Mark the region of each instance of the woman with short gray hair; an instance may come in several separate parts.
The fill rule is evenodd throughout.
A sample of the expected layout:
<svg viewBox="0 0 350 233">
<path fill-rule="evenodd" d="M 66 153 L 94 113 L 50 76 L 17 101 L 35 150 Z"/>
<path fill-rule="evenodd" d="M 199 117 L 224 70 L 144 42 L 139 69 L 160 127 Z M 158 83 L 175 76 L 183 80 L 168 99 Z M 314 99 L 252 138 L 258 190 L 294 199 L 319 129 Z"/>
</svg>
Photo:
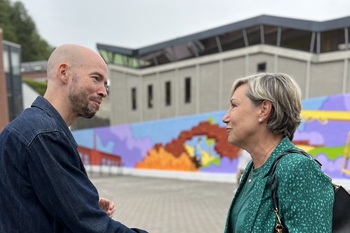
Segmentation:
<svg viewBox="0 0 350 233">
<path fill-rule="evenodd" d="M 228 135 L 228 142 L 249 152 L 252 158 L 245 170 L 240 183 L 229 210 L 226 223 L 225 233 L 266 232 L 272 232 L 276 225 L 282 226 L 290 232 L 321 232 L 326 233 L 332 231 L 332 211 L 334 195 L 331 181 L 322 171 L 315 161 L 297 152 L 287 152 L 298 149 L 292 142 L 294 134 L 301 121 L 300 113 L 302 108 L 300 88 L 291 76 L 279 73 L 260 73 L 236 80 L 233 85 L 231 93 L 229 110 L 223 118 Z M 273 200 L 270 188 L 273 173 L 275 174 L 274 178 L 278 203 L 278 214 L 274 212 Z M 276 166 L 275 172 L 271 172 L 271 168 L 278 157 L 283 153 L 287 155 L 282 157 Z"/>
</svg>

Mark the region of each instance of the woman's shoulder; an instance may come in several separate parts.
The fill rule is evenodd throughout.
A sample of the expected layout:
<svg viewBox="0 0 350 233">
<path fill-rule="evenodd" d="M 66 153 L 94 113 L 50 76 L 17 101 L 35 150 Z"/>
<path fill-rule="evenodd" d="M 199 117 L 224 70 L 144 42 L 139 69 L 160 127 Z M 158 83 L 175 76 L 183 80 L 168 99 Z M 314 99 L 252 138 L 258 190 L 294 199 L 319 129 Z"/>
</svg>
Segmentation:
<svg viewBox="0 0 350 233">
<path fill-rule="evenodd" d="M 277 165 L 279 169 L 278 170 L 292 171 L 296 169 L 297 170 L 308 168 L 316 168 L 320 169 L 320 165 L 311 157 L 308 157 L 302 154 L 298 153 L 289 153 L 280 159 L 279 164 Z"/>
<path fill-rule="evenodd" d="M 290 181 L 295 182 L 293 181 L 310 180 L 317 180 L 327 182 L 331 182 L 331 179 L 321 170 L 321 166 L 311 157 L 306 156 L 298 153 L 291 153 L 284 156 L 279 162 L 276 169 L 277 176 L 281 179 L 286 181 Z"/>
</svg>

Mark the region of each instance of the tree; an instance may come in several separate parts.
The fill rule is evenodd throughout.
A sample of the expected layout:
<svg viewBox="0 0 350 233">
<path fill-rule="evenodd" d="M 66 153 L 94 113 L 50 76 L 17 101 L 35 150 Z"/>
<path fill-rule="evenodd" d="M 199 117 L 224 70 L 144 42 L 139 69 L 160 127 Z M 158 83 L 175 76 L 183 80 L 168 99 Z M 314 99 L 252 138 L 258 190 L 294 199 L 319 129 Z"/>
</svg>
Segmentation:
<svg viewBox="0 0 350 233">
<path fill-rule="evenodd" d="M 24 6 L 21 2 L 16 2 L 12 4 L 7 0 L 0 0 L 0 26 L 3 30 L 3 35 L 4 39 L 21 45 L 22 55 L 22 61 L 26 62 L 29 61 L 47 60 L 51 53 L 53 49 L 45 40 L 41 38 L 37 31 L 36 26 L 32 18 L 28 15 L 27 11 Z"/>
<path fill-rule="evenodd" d="M 14 31 L 13 26 L 10 22 L 9 20 L 12 10 L 11 8 L 8 0 L 0 0 L 0 28 L 2 28 L 3 32 L 3 38 L 10 41 L 14 41 L 16 37 Z"/>
</svg>

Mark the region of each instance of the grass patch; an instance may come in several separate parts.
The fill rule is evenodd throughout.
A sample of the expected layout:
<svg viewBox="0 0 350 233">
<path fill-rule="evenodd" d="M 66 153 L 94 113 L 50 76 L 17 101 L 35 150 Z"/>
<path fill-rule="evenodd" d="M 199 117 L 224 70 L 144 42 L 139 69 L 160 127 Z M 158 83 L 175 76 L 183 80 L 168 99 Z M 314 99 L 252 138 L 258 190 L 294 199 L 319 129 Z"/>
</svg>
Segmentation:
<svg viewBox="0 0 350 233">
<path fill-rule="evenodd" d="M 30 87 L 36 91 L 42 96 L 43 96 L 46 90 L 47 86 L 47 82 L 37 81 L 31 79 L 25 78 L 23 80 L 24 84 L 25 83 L 30 86 Z"/>
</svg>

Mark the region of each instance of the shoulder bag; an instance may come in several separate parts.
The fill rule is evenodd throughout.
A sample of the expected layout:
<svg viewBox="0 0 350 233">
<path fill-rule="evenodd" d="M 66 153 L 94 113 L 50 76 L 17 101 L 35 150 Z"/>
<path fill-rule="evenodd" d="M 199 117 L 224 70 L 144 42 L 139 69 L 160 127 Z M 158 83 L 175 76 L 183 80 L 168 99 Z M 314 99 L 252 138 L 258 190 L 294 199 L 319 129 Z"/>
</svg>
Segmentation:
<svg viewBox="0 0 350 233">
<path fill-rule="evenodd" d="M 333 219 L 332 222 L 332 233 L 350 233 L 350 195 L 341 185 L 337 185 L 333 183 L 334 193 Z M 273 202 L 273 206 L 276 217 L 276 222 L 274 232 L 279 233 L 288 233 L 288 230 L 282 222 L 279 216 L 278 209 L 278 199 L 276 193 L 276 184 L 275 173 L 276 167 L 280 159 L 284 156 L 291 153 L 298 153 L 308 157 L 314 160 L 321 167 L 321 163 L 315 159 L 309 154 L 302 150 L 293 149 L 289 149 L 280 155 L 275 161 L 272 166 L 270 170 L 271 176 L 270 185 L 272 196 Z"/>
</svg>

